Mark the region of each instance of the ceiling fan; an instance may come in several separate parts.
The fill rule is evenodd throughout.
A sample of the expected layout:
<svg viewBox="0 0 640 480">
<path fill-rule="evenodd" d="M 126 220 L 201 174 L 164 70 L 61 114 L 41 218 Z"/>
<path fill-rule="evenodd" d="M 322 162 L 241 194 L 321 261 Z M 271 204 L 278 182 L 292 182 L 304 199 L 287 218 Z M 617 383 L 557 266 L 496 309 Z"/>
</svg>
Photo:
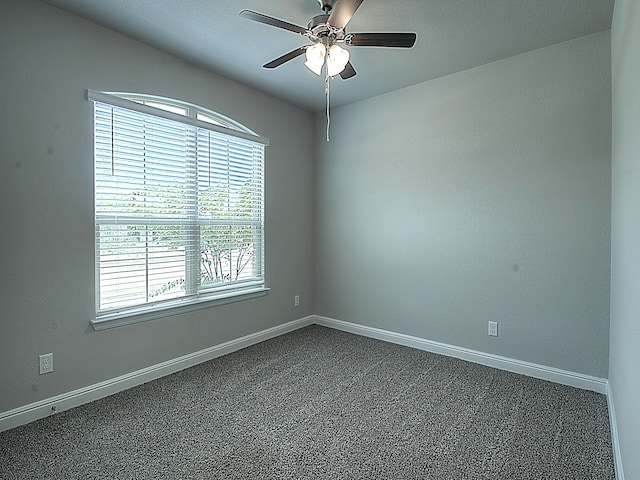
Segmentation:
<svg viewBox="0 0 640 480">
<path fill-rule="evenodd" d="M 308 37 L 312 44 L 302 46 L 267 63 L 263 67 L 269 69 L 275 68 L 299 56 L 306 54 L 305 66 L 319 76 L 325 63 L 327 78 L 332 77 L 339 74 L 343 80 L 356 76 L 356 72 L 349 60 L 349 51 L 340 47 L 338 43 L 343 43 L 349 46 L 355 46 L 411 48 L 416 42 L 416 33 L 347 33 L 345 27 L 364 0 L 318 0 L 323 13 L 313 17 L 306 28 L 250 10 L 242 10 L 239 15 L 251 20 L 286 30 Z"/>
</svg>

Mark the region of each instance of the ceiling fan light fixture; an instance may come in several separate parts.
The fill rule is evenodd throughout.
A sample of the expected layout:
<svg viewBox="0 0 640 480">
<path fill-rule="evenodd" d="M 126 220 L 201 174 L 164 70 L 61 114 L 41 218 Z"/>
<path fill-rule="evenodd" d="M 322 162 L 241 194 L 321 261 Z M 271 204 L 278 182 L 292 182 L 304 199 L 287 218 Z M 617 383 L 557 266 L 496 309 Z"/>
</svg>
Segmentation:
<svg viewBox="0 0 640 480">
<path fill-rule="evenodd" d="M 334 43 L 329 49 L 327 57 L 327 69 L 328 75 L 332 77 L 341 73 L 345 68 L 349 60 L 350 55 L 348 50 L 342 48 Z"/>
<path fill-rule="evenodd" d="M 305 66 L 310 70 L 317 75 L 321 75 L 322 68 L 324 64 L 326 52 L 326 48 L 324 44 L 320 43 L 316 43 L 310 46 L 306 50 L 306 59 Z"/>
</svg>

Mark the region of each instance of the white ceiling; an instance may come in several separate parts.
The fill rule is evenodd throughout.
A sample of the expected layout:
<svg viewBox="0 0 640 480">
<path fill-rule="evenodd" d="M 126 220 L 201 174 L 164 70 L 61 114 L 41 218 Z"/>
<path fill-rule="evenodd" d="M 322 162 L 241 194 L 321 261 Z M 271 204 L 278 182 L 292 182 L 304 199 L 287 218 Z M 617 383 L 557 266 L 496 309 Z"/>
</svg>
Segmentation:
<svg viewBox="0 0 640 480">
<path fill-rule="evenodd" d="M 346 104 L 572 39 L 610 29 L 615 0 L 365 0 L 348 25 L 347 32 L 417 32 L 416 45 L 411 49 L 350 47 L 352 63 L 358 74 L 349 80 L 336 79 L 331 82 L 331 102 L 334 107 Z M 273 70 L 262 69 L 263 64 L 308 42 L 304 36 L 242 18 L 237 14 L 245 8 L 306 27 L 310 17 L 322 13 L 316 0 L 42 0 L 47 3 L 137 39 L 220 74 L 269 93 L 311 111 L 324 109 L 324 79 L 314 75 L 303 66 L 304 57 L 299 57 Z"/>
</svg>

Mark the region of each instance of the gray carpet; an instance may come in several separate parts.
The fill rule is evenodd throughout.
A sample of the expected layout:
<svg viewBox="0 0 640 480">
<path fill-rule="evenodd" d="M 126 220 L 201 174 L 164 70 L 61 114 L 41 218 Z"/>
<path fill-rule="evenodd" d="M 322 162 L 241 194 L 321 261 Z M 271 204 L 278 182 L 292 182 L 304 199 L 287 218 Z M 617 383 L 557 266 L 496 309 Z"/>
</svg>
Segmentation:
<svg viewBox="0 0 640 480">
<path fill-rule="evenodd" d="M 605 396 L 317 326 L 311 326 L 115 395 L 0 434 L 0 479 L 439 479 L 614 479 L 614 472 L 606 400 Z"/>
</svg>

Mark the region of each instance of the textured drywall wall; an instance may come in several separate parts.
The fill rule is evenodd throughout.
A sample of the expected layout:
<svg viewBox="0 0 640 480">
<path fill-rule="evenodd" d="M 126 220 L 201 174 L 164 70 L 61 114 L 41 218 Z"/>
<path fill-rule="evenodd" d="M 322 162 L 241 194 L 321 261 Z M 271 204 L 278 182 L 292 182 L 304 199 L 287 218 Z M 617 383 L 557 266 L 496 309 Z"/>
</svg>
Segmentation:
<svg viewBox="0 0 640 480">
<path fill-rule="evenodd" d="M 616 417 L 619 444 L 625 479 L 640 478 L 640 368 L 640 137 L 640 2 L 633 0 L 616 0 L 612 30 L 612 93 L 613 103 L 612 126 L 612 243 L 610 355 L 609 380 Z"/>
<path fill-rule="evenodd" d="M 2 97 L 0 112 L 0 328 L 0 412 L 102 381 L 305 316 L 313 313 L 312 259 L 309 254 L 313 247 L 313 116 L 252 89 L 197 68 L 143 44 L 33 0 L 4 0 L 0 5 L 0 90 Z M 154 94 L 199 104 L 238 121 L 272 141 L 266 152 L 266 267 L 268 295 L 261 298 L 96 333 L 89 324 L 94 312 L 93 142 L 92 135 L 92 104 L 84 98 L 86 89 Z M 38 354 L 54 352 L 54 373 L 38 376 Z M 293 307 L 293 296 L 301 295 L 301 307 Z"/>
<path fill-rule="evenodd" d="M 610 252 L 610 31 L 605 31 L 336 109 L 331 114 L 331 141 L 320 144 L 316 172 L 316 311 L 320 315 L 594 376 L 607 378 L 608 359 Z M 487 321 L 499 321 L 499 338 L 487 336 Z M 325 117 L 317 114 L 317 135 L 324 135 Z"/>
</svg>

